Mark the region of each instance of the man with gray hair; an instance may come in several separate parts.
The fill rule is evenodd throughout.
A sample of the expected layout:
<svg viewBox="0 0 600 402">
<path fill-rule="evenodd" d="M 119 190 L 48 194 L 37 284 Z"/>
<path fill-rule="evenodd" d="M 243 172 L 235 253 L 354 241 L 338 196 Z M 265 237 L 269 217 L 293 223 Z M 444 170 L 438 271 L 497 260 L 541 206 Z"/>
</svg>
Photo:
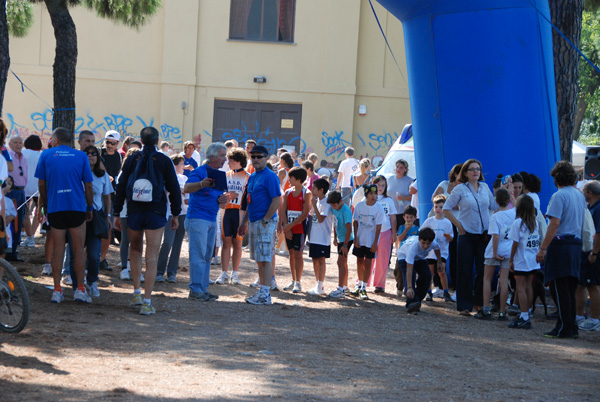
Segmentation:
<svg viewBox="0 0 600 402">
<path fill-rule="evenodd" d="M 583 193 L 585 197 L 595 225 L 596 231 L 592 251 L 582 256 L 579 283 L 576 292 L 576 321 L 580 330 L 587 331 L 600 331 L 600 322 L 599 318 L 600 310 L 600 260 L 596 257 L 600 251 L 600 183 L 597 181 L 590 181 L 585 184 L 583 188 Z M 590 316 L 586 319 L 584 315 L 586 303 L 585 290 L 587 289 L 590 299 Z"/>
<path fill-rule="evenodd" d="M 217 227 L 217 214 L 220 208 L 224 208 L 227 204 L 228 196 L 221 190 L 216 189 L 214 180 L 208 176 L 217 172 L 223 165 L 227 157 L 227 149 L 224 144 L 218 142 L 210 144 L 206 152 L 207 162 L 190 172 L 183 191 L 190 194 L 185 224 L 188 235 L 190 270 L 189 299 L 201 301 L 210 301 L 219 298 L 208 291 L 211 260 L 215 244 Z M 237 195 L 231 197 L 236 199 Z"/>
<path fill-rule="evenodd" d="M 22 152 L 23 146 L 23 139 L 18 135 L 12 137 L 9 141 L 9 153 L 12 159 L 13 169 L 9 174 L 13 179 L 14 183 L 13 189 L 7 194 L 7 198 L 16 202 L 17 207 L 25 203 L 25 193 L 24 189 L 27 184 L 28 170 L 28 165 L 27 160 Z M 21 242 L 21 234 L 23 227 L 25 208 L 19 208 L 17 212 L 17 224 L 13 225 L 12 242 L 12 250 L 5 255 L 6 260 L 23 262 L 24 260 L 18 256 L 17 249 Z"/>
<path fill-rule="evenodd" d="M 168 191 L 172 217 L 170 225 L 171 230 L 176 230 L 178 226 L 178 216 L 181 211 L 182 198 L 179 184 L 173 164 L 170 158 L 159 152 L 156 147 L 158 143 L 159 134 L 155 127 L 145 127 L 140 134 L 141 140 L 144 145 L 141 151 L 133 153 L 126 160 L 117 184 L 114 209 L 114 228 L 121 231 L 121 224 L 120 213 L 127 198 L 127 223 L 130 242 L 130 264 L 134 291 L 131 306 L 141 306 L 140 314 L 145 315 L 155 314 L 155 309 L 151 303 L 151 295 L 157 274 L 157 261 L 160 248 L 162 235 L 167 221 L 167 194 L 164 190 Z M 144 235 L 146 239 L 146 267 L 145 294 L 143 299 L 141 293 L 141 255 L 144 243 Z M 142 188 L 142 184 L 137 184 L 143 176 L 135 171 L 139 164 L 146 175 L 144 180 L 151 183 L 150 189 L 146 188 L 134 193 L 134 187 L 138 186 Z M 148 199 L 136 196 L 147 192 L 151 193 Z M 153 168 L 152 175 L 149 168 Z"/>
</svg>

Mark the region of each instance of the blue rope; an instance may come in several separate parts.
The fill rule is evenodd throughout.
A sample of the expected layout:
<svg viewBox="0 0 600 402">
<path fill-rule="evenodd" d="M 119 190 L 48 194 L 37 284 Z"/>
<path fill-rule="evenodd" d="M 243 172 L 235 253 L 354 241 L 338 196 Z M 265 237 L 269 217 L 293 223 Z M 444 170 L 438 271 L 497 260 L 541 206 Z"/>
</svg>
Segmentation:
<svg viewBox="0 0 600 402">
<path fill-rule="evenodd" d="M 369 0 L 369 3 L 371 7 L 373 14 L 375 18 L 389 50 L 397 67 L 401 74 L 402 78 L 403 78 L 405 83 L 408 85 L 406 78 L 403 73 L 392 50 L 378 17 L 375 10 L 371 0 Z"/>
<path fill-rule="evenodd" d="M 25 88 L 29 91 L 46 105 L 49 109 L 53 109 L 53 108 L 32 90 L 16 75 L 12 69 L 10 69 L 10 71 L 21 84 L 22 92 L 26 92 L 24 90 Z"/>
<path fill-rule="evenodd" d="M 593 63 L 581 50 L 574 45 L 572 41 L 555 26 L 539 9 L 536 4 L 534 4 L 532 0 L 529 0 L 529 2 L 532 6 L 542 18 L 548 22 L 556 32 L 564 38 L 571 47 L 577 51 L 594 70 L 600 75 L 600 68 Z"/>
</svg>

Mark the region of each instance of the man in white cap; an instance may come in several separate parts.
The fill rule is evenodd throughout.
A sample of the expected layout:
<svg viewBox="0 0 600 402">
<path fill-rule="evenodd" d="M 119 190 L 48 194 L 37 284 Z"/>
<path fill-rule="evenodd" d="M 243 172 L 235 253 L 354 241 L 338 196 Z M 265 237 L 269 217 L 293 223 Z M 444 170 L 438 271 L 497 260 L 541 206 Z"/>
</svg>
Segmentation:
<svg viewBox="0 0 600 402">
<path fill-rule="evenodd" d="M 116 179 L 121 171 L 122 157 L 118 150 L 121 137 L 118 131 L 112 130 L 108 130 L 105 135 L 104 147 L 101 150 L 102 161 L 113 185 L 113 189 L 116 189 Z M 100 269 L 105 270 L 112 271 L 112 267 L 109 266 L 106 260 L 106 255 L 110 244 L 112 240 L 112 229 L 110 227 L 108 239 L 103 239 L 101 244 Z M 108 215 L 112 224 L 113 220 L 113 215 L 111 210 Z M 114 192 L 111 201 L 112 206 L 114 203 Z"/>
</svg>

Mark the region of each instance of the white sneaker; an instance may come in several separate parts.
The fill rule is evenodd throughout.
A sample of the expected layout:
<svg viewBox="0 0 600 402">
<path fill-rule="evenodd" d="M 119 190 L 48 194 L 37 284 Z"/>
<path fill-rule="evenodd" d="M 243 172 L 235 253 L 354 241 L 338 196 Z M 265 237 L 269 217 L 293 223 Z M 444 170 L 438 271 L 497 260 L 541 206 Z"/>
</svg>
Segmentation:
<svg viewBox="0 0 600 402">
<path fill-rule="evenodd" d="M 52 294 L 51 298 L 51 302 L 54 303 L 61 303 L 64 299 L 64 297 L 63 292 L 55 291 Z"/>
<path fill-rule="evenodd" d="M 122 268 L 123 266 L 122 262 L 120 260 L 117 265 L 118 268 Z"/>
<path fill-rule="evenodd" d="M 41 273 L 42 275 L 51 276 L 52 274 L 52 269 L 51 264 L 47 263 L 46 262 L 43 266 L 42 272 Z"/>
<path fill-rule="evenodd" d="M 329 297 L 331 298 L 338 299 L 346 297 L 343 289 L 336 289 L 331 292 L 330 291 Z"/>
<path fill-rule="evenodd" d="M 270 294 L 263 293 L 259 291 L 253 296 L 245 299 L 247 303 L 255 305 L 271 305 L 272 303 Z"/>
<path fill-rule="evenodd" d="M 100 297 L 100 293 L 97 285 L 97 281 L 92 283 L 91 284 L 86 286 L 89 293 L 92 298 L 98 298 Z"/>
<path fill-rule="evenodd" d="M 23 242 L 22 241 L 22 246 L 27 247 L 31 247 L 29 248 L 35 247 L 35 240 L 32 238 L 28 237 L 27 236 Z"/>
<path fill-rule="evenodd" d="M 228 283 L 229 279 L 229 275 L 228 272 L 222 271 L 220 275 L 216 281 L 215 282 L 215 283 L 220 285 Z"/>
<path fill-rule="evenodd" d="M 302 291 L 301 283 L 299 282 L 295 282 L 293 289 L 293 293 L 298 293 Z"/>
<path fill-rule="evenodd" d="M 131 280 L 130 270 L 126 268 L 124 270 L 123 268 L 120 274 L 120 279 L 123 280 L 127 280 L 127 281 Z"/>
<path fill-rule="evenodd" d="M 214 256 L 216 257 L 213 257 L 211 261 L 211 265 L 220 265 L 221 263 L 220 257 L 218 256 Z"/>
<path fill-rule="evenodd" d="M 578 324 L 578 328 L 583 331 L 596 331 L 596 332 L 600 331 L 600 322 L 595 323 L 589 318 Z"/>
<path fill-rule="evenodd" d="M 249 285 L 251 287 L 255 288 L 259 288 L 261 286 L 260 279 L 261 278 L 257 278 L 254 282 Z"/>
<path fill-rule="evenodd" d="M 325 294 L 325 293 L 324 289 L 319 289 L 318 286 L 316 286 L 306 292 L 310 295 L 315 295 L 319 296 Z"/>
<path fill-rule="evenodd" d="M 85 303 L 92 303 L 92 299 L 87 293 L 77 289 L 74 293 L 74 301 L 77 301 Z"/>
<path fill-rule="evenodd" d="M 70 275 L 65 275 L 62 279 L 63 284 L 70 286 L 72 285 L 72 279 Z"/>
<path fill-rule="evenodd" d="M 270 290 L 275 291 L 279 291 L 278 285 L 277 284 L 275 278 L 272 278 L 271 283 Z"/>
<path fill-rule="evenodd" d="M 241 283 L 240 278 L 239 280 L 238 273 L 235 271 L 233 271 L 231 275 L 231 284 L 234 285 L 240 285 Z"/>
<path fill-rule="evenodd" d="M 293 290 L 295 283 L 295 281 L 292 281 L 282 289 L 285 291 L 289 291 Z"/>
<path fill-rule="evenodd" d="M 433 297 L 439 298 L 443 299 L 444 297 L 444 291 L 438 288 L 433 292 Z"/>
</svg>

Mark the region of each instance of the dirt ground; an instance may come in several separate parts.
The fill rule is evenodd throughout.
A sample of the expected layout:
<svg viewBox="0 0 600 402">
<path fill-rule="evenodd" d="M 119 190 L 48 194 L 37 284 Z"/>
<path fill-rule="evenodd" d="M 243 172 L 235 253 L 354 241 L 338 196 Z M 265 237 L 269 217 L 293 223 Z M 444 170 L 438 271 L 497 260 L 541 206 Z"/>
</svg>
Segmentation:
<svg viewBox="0 0 600 402">
<path fill-rule="evenodd" d="M 72 291 L 65 290 L 65 302 L 58 305 L 49 303 L 51 279 L 40 275 L 43 258 L 43 237 L 38 237 L 37 246 L 20 252 L 27 262 L 14 264 L 26 280 L 31 300 L 30 324 L 19 334 L 0 333 L 0 401 L 99 400 L 126 401 L 199 400 L 213 401 L 288 400 L 310 401 L 375 400 L 498 400 L 561 400 L 596 401 L 600 399 L 600 332 L 582 333 L 578 340 L 552 340 L 541 336 L 554 325 L 537 310 L 532 330 L 514 330 L 497 321 L 480 322 L 472 318 L 458 316 L 452 303 L 437 301 L 425 304 L 418 316 L 406 314 L 403 301 L 395 295 L 393 276 L 389 271 L 386 294 L 370 294 L 369 302 L 349 298 L 339 301 L 288 292 L 273 292 L 273 306 L 251 306 L 243 300 L 255 290 L 247 286 L 257 277 L 257 269 L 244 252 L 240 274 L 243 286 L 213 285 L 210 291 L 221 296 L 217 302 L 188 301 L 188 257 L 184 250 L 177 284 L 156 284 L 153 302 L 158 312 L 154 317 L 139 316 L 139 308 L 129 307 L 132 284 L 119 280 L 119 270 L 100 272 L 101 297 L 88 306 L 72 302 Z M 290 279 L 287 257 L 277 257 L 277 281 L 283 287 Z M 335 257 L 328 261 L 327 291 L 337 284 Z M 308 289 L 314 285 L 312 264 L 306 255 L 303 288 Z M 116 268 L 119 248 L 111 246 L 108 263 Z M 350 282 L 357 276 L 351 257 Z M 221 268 L 213 265 L 211 277 L 216 278 Z"/>
</svg>

